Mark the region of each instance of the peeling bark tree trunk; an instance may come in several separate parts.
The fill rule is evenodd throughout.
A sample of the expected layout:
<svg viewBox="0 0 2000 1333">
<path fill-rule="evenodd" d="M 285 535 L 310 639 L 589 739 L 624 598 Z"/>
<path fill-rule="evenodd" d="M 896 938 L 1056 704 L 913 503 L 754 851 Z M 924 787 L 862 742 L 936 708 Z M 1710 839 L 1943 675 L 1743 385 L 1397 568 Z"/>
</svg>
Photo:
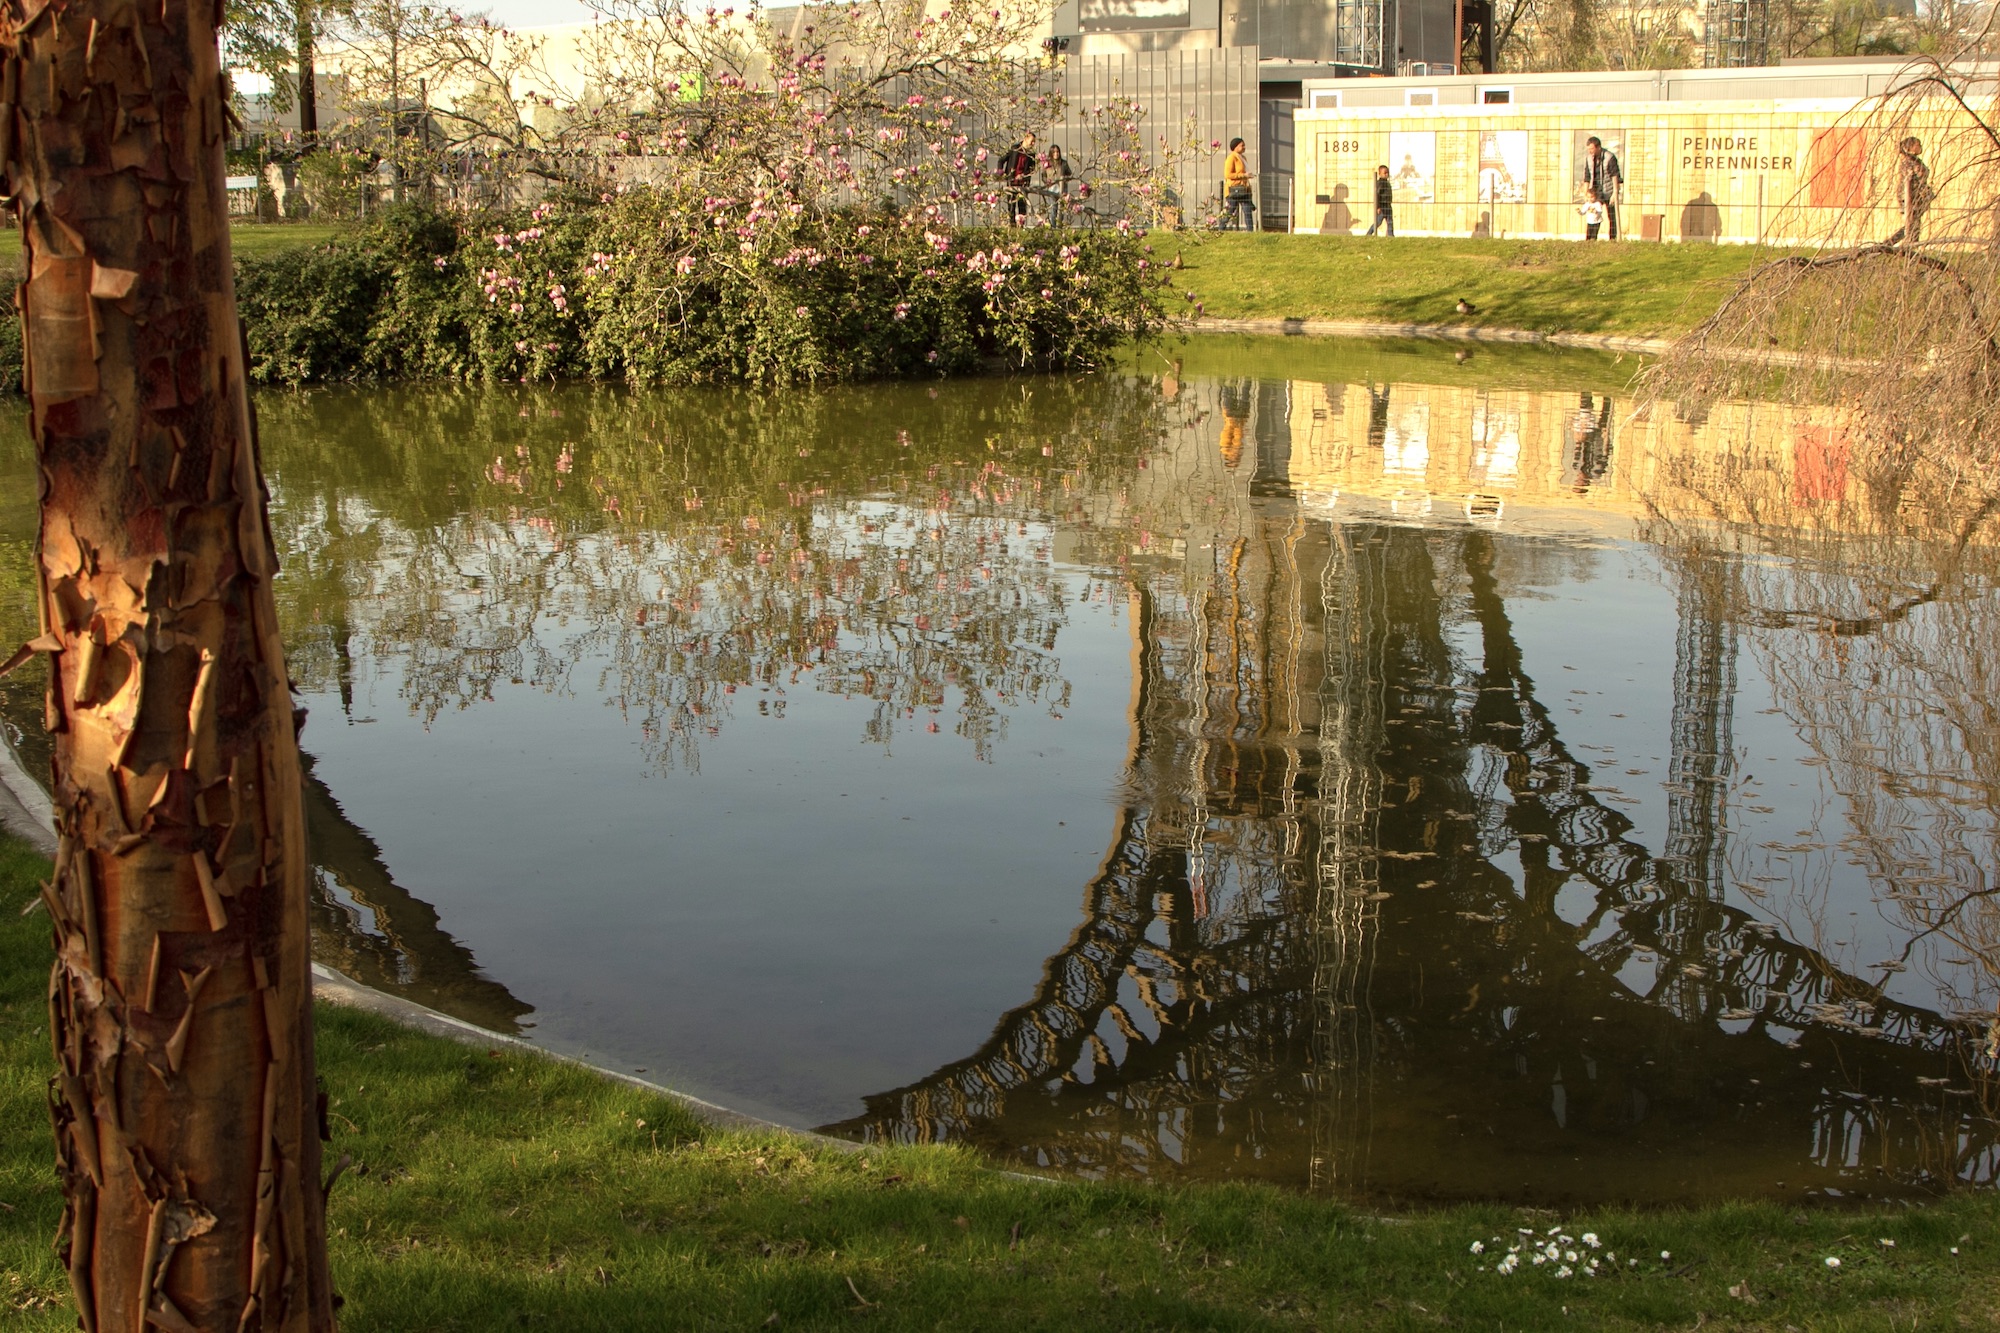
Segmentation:
<svg viewBox="0 0 2000 1333">
<path fill-rule="evenodd" d="M 60 849 L 48 901 L 58 952 L 49 997 L 59 1071 L 51 1099 L 67 1210 L 60 1240 L 85 1330 L 331 1330 L 313 1065 L 303 834 L 295 728 L 271 585 L 275 570 L 235 309 L 221 157 L 227 128 L 215 33 L 221 9 L 172 0 L 10 0 L 0 24 L 0 154 L 24 237 L 26 378 L 42 493 L 37 572 L 44 634 L 33 646 L 54 655 L 48 704 Z"/>
</svg>

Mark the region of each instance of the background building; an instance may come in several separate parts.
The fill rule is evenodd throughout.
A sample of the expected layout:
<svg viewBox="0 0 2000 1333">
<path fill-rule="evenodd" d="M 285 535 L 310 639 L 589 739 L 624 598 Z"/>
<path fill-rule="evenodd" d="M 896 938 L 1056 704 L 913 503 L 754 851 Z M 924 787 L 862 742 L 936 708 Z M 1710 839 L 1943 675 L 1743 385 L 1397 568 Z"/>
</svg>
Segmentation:
<svg viewBox="0 0 2000 1333">
<path fill-rule="evenodd" d="M 1093 103 L 1118 89 L 1146 104 L 1149 122 L 1167 132 L 1179 130 L 1193 112 L 1197 134 L 1226 144 L 1234 136 L 1246 139 L 1264 227 L 1284 228 L 1292 214 L 1290 185 L 1295 171 L 1292 113 L 1301 104 L 1307 80 L 1457 72 L 1461 33 L 1484 22 L 1485 0 L 1334 0 L 1066 0 L 1055 13 L 1050 45 L 1067 56 L 1066 87 L 1072 105 Z M 1184 170 L 1181 191 L 1194 206 L 1219 191 L 1220 158 Z"/>
<path fill-rule="evenodd" d="M 1906 62 L 1895 58 L 1807 61 L 1755 68 L 1307 81 L 1297 120 L 1295 229 L 1324 234 L 1355 233 L 1368 223 L 1370 182 L 1378 164 L 1388 163 L 1395 183 L 1398 234 L 1580 237 L 1584 142 L 1594 134 L 1620 158 L 1625 184 L 1621 229 L 1631 239 L 1805 243 L 1843 229 L 1854 239 L 1886 235 L 1900 224 L 1886 130 L 1867 125 L 1863 104 L 1897 85 Z M 1963 125 L 1963 114 L 1940 102 L 1906 127 L 1931 143 Z M 1939 222 L 1981 202 L 1944 183 L 1932 216 Z"/>
</svg>

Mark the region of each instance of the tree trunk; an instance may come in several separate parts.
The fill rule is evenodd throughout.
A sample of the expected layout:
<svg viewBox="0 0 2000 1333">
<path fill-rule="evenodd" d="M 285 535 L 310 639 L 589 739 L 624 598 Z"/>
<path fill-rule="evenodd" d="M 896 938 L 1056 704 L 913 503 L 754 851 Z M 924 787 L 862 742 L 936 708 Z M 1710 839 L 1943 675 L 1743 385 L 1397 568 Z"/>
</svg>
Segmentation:
<svg viewBox="0 0 2000 1333">
<path fill-rule="evenodd" d="M 44 633 L 34 646 L 53 654 L 46 718 L 52 731 L 59 852 L 48 901 L 57 949 L 49 1000 L 59 1069 L 51 1096 L 66 1214 L 60 1242 L 85 1330 L 331 1330 L 312 1043 L 303 830 L 295 726 L 271 583 L 275 571 L 233 292 L 222 161 L 226 114 L 214 28 L 221 8 L 171 0 L 21 0 L 0 44 L 0 151 L 24 240 L 25 378 L 42 495 L 36 575 Z"/>
<path fill-rule="evenodd" d="M 318 126 L 316 100 L 315 45 L 315 15 L 312 0 L 297 0 L 297 58 L 299 82 L 298 105 L 302 146 L 307 150 L 316 147 Z"/>
</svg>

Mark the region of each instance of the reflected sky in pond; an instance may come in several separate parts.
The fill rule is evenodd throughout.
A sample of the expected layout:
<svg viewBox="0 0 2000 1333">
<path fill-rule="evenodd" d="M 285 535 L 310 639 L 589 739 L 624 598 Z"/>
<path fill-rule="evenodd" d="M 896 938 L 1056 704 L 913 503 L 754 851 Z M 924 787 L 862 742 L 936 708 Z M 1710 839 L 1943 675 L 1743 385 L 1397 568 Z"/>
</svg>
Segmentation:
<svg viewBox="0 0 2000 1333">
<path fill-rule="evenodd" d="M 1085 1174 L 1253 1178 L 1368 1197 L 1559 1200 L 1904 1194 L 1993 1178 L 1995 700 L 1991 504 L 1907 477 L 1893 505 L 1837 422 L 1774 406 L 1722 403 L 1633 417 L 1629 362 L 1294 340 L 1206 339 L 1103 377 L 858 388 L 787 396 L 568 389 L 334 391 L 260 399 L 293 671 L 306 701 L 319 957 L 365 981 L 757 1114 L 865 1139 L 970 1141 L 1012 1164 Z M 30 510 L 0 508 L 9 632 L 17 628 Z M 9 497 L 30 472 L 20 444 L 0 460 Z M 38 712 L 17 685 L 0 702 L 17 726 Z"/>
</svg>

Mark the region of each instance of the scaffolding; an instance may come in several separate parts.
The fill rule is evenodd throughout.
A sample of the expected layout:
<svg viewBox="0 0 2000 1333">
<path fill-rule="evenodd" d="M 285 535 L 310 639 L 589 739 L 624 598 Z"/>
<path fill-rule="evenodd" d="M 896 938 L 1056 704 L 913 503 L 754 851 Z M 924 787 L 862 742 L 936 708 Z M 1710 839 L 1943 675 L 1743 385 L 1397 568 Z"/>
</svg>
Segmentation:
<svg viewBox="0 0 2000 1333">
<path fill-rule="evenodd" d="M 1708 68 L 1746 68 L 1770 65 L 1769 13 L 1767 0 L 1709 0 L 1706 11 L 1704 37 L 1705 63 Z"/>
<path fill-rule="evenodd" d="M 1390 0 L 1334 0 L 1334 64 L 1360 72 L 1387 74 L 1392 71 L 1391 53 L 1387 43 Z"/>
</svg>

